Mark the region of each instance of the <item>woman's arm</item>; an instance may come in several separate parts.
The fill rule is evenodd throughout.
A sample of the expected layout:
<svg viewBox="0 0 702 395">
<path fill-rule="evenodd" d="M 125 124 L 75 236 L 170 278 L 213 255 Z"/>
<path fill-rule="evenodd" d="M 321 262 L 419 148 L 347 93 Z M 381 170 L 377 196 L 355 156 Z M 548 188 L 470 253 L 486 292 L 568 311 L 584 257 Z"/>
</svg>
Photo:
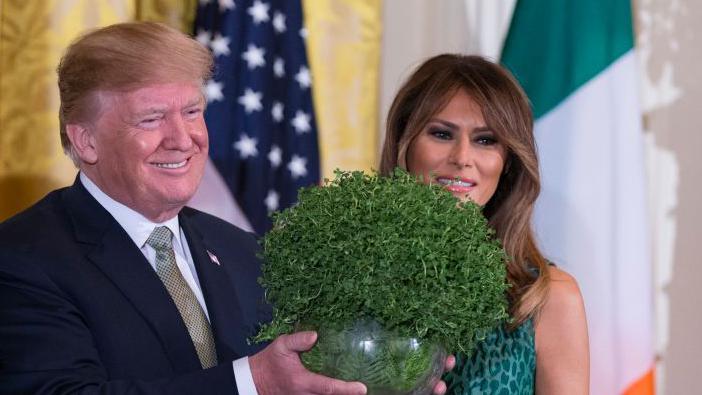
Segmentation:
<svg viewBox="0 0 702 395">
<path fill-rule="evenodd" d="M 566 393 L 576 395 L 589 393 L 589 352 L 587 327 L 583 299 L 576 281 L 573 277 L 558 268 L 549 267 L 551 280 L 549 294 L 536 323 L 535 332 L 536 362 L 536 393 L 540 395 L 561 394 Z"/>
</svg>

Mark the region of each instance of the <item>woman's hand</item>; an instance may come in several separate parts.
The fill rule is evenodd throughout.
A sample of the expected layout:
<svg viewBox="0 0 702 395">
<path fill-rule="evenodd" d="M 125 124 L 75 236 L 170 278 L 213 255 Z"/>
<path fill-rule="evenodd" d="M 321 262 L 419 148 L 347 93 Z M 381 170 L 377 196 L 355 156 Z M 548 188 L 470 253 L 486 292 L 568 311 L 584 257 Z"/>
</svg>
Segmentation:
<svg viewBox="0 0 702 395">
<path fill-rule="evenodd" d="M 445 382 L 443 380 L 439 380 L 435 385 L 433 389 L 433 395 L 444 395 L 447 389 Z M 454 355 L 449 355 L 445 361 L 445 373 L 453 369 L 456 361 Z"/>
</svg>

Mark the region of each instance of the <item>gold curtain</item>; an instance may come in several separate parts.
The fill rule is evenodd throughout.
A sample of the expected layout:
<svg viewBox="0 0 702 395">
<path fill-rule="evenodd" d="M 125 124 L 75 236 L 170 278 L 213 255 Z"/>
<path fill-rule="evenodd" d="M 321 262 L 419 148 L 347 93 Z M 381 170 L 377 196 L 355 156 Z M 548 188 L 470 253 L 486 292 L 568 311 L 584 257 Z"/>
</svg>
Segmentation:
<svg viewBox="0 0 702 395">
<path fill-rule="evenodd" d="M 314 103 L 319 132 L 322 173 L 326 178 L 333 178 L 333 169 L 354 170 L 368 170 L 377 163 L 378 149 L 378 113 L 380 52 L 382 29 L 382 2 L 378 0 L 303 0 L 305 22 L 308 33 L 308 53 L 313 82 Z"/>
<path fill-rule="evenodd" d="M 129 3 L 122 0 L 48 0 L 44 1 L 2 0 L 0 9 L 0 220 L 4 219 L 33 203 L 51 190 L 71 183 L 76 172 L 71 162 L 63 155 L 60 145 L 58 123 L 58 97 L 55 69 L 63 50 L 78 34 L 86 29 L 129 19 L 134 12 Z"/>
<path fill-rule="evenodd" d="M 134 19 L 141 21 L 152 21 L 165 23 L 186 33 L 191 34 L 195 16 L 198 0 L 135 0 L 135 14 Z"/>
</svg>

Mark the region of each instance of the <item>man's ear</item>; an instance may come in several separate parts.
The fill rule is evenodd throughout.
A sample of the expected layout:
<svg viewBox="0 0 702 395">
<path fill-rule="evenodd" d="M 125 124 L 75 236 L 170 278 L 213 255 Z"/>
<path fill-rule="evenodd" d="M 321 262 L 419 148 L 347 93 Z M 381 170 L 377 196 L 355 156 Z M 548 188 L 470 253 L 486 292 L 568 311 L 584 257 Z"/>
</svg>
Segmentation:
<svg viewBox="0 0 702 395">
<path fill-rule="evenodd" d="M 89 127 L 83 124 L 66 124 L 66 132 L 75 152 L 82 162 L 89 164 L 95 164 L 98 159 L 98 153 L 93 132 Z"/>
</svg>

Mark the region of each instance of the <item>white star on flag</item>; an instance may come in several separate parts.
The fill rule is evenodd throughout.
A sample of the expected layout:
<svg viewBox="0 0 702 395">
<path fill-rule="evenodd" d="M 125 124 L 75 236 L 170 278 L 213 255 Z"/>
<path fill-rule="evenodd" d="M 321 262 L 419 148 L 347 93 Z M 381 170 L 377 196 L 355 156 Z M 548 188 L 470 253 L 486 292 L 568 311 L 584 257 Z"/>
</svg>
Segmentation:
<svg viewBox="0 0 702 395">
<path fill-rule="evenodd" d="M 310 123 L 311 119 L 310 115 L 309 115 L 302 111 L 297 110 L 295 116 L 291 122 L 291 124 L 295 129 L 297 134 L 302 134 L 310 131 L 311 127 Z"/>
<path fill-rule="evenodd" d="M 284 113 L 283 115 L 284 107 L 283 103 L 276 101 L 272 103 L 271 114 L 274 121 L 279 122 L 283 120 Z"/>
<path fill-rule="evenodd" d="M 244 159 L 258 155 L 257 144 L 257 138 L 252 138 L 245 134 L 242 134 L 239 140 L 234 143 L 234 148 L 238 150 L 241 158 Z"/>
<path fill-rule="evenodd" d="M 229 46 L 230 40 L 227 36 L 223 36 L 219 33 L 216 33 L 213 40 L 211 41 L 210 46 L 212 49 L 213 53 L 216 57 L 220 55 L 229 55 L 230 51 Z"/>
<path fill-rule="evenodd" d="M 252 113 L 254 111 L 260 111 L 262 108 L 262 93 L 254 91 L 246 87 L 244 94 L 238 98 L 238 103 L 244 106 L 246 114 Z"/>
<path fill-rule="evenodd" d="M 258 0 L 256 0 L 254 3 L 247 11 L 251 16 L 253 20 L 254 24 L 258 24 L 262 22 L 266 22 L 270 20 L 269 16 L 268 11 L 270 7 L 269 5 Z"/>
<path fill-rule="evenodd" d="M 209 31 L 202 29 L 198 29 L 198 32 L 196 36 L 196 40 L 201 44 L 206 47 L 208 47 L 211 41 L 211 34 Z"/>
<path fill-rule="evenodd" d="M 307 174 L 306 164 L 307 160 L 297 155 L 293 155 L 292 160 L 288 163 L 287 167 L 291 174 L 294 179 L 304 176 Z"/>
<path fill-rule="evenodd" d="M 274 61 L 273 67 L 274 75 L 279 78 L 281 78 L 285 76 L 284 65 L 284 61 L 281 57 L 276 57 Z"/>
<path fill-rule="evenodd" d="M 271 212 L 277 210 L 279 205 L 279 194 L 272 190 L 269 190 L 268 194 L 264 200 L 264 202 L 269 212 Z"/>
<path fill-rule="evenodd" d="M 303 27 L 299 31 L 300 38 L 301 36 L 305 41 L 308 36 L 308 33 L 307 29 Z"/>
<path fill-rule="evenodd" d="M 311 83 L 311 78 L 310 73 L 308 68 L 303 65 L 302 67 L 301 65 L 299 72 L 295 75 L 295 79 L 299 84 L 301 89 L 305 89 L 310 87 Z"/>
<path fill-rule="evenodd" d="M 187 0 L 198 6 L 194 20 L 194 33 L 205 44 L 215 63 L 215 73 L 204 80 L 203 93 L 208 101 L 206 115 L 211 141 L 211 152 L 221 166 L 216 169 L 227 182 L 225 188 L 241 202 L 249 202 L 238 209 L 223 206 L 219 213 L 236 212 L 242 216 L 243 225 L 261 235 L 271 228 L 270 214 L 274 211 L 282 210 L 296 203 L 299 188 L 320 184 L 320 175 L 318 129 L 312 100 L 313 88 L 319 82 L 307 57 L 307 46 L 303 38 L 305 22 L 303 0 L 209 0 L 207 6 L 199 6 L 197 0 Z M 309 31 L 310 39 L 315 39 L 314 32 Z"/>
<path fill-rule="evenodd" d="M 227 10 L 234 9 L 236 6 L 234 0 L 219 0 L 219 4 L 220 12 L 223 12 Z"/>
<path fill-rule="evenodd" d="M 280 12 L 276 12 L 274 13 L 273 22 L 273 26 L 276 32 L 278 33 L 282 33 L 286 31 L 286 28 L 285 15 Z"/>
<path fill-rule="evenodd" d="M 247 50 L 242 54 L 242 58 L 247 62 L 247 66 L 249 70 L 253 70 L 257 67 L 261 67 L 265 65 L 265 58 L 264 60 L 265 51 L 264 49 L 253 44 L 249 44 Z"/>
<path fill-rule="evenodd" d="M 211 79 L 206 83 L 205 90 L 205 95 L 208 103 L 215 101 L 220 101 L 224 99 L 224 96 L 222 92 L 223 87 L 223 83 L 217 82 Z"/>
<path fill-rule="evenodd" d="M 270 162 L 272 167 L 275 168 L 279 167 L 282 161 L 282 151 L 279 146 L 273 145 L 268 155 L 268 158 Z"/>
</svg>

